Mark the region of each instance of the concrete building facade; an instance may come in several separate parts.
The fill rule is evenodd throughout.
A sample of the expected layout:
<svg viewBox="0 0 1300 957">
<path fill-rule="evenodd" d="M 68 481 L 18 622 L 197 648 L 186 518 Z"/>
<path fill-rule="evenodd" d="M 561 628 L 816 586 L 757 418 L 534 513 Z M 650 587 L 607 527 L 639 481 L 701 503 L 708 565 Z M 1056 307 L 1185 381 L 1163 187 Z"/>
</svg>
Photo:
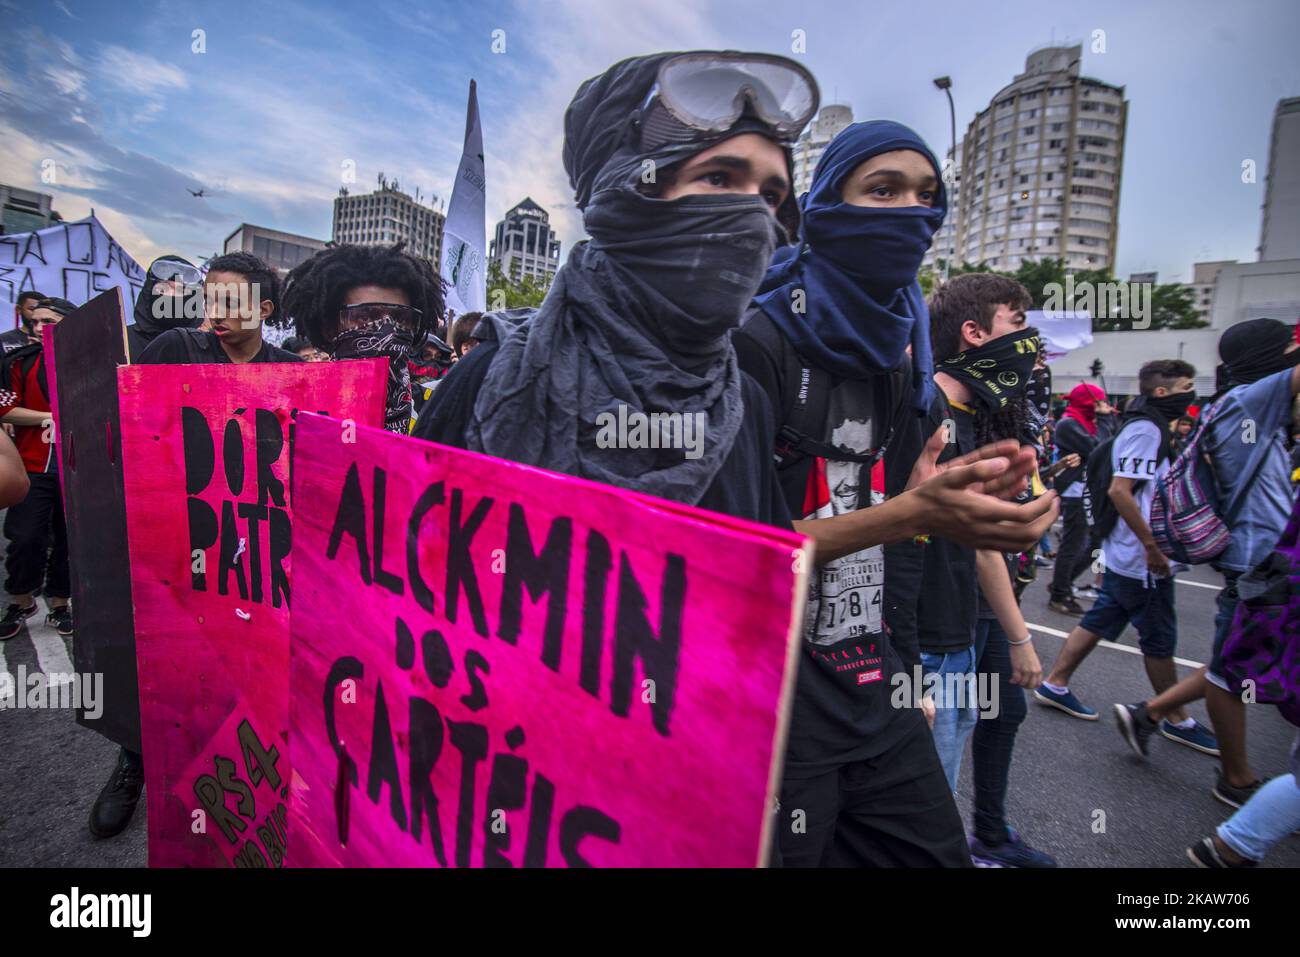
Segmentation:
<svg viewBox="0 0 1300 957">
<path fill-rule="evenodd" d="M 380 177 L 380 189 L 370 193 L 354 195 L 344 186 L 334 201 L 332 236 L 333 242 L 366 245 L 390 245 L 399 241 L 405 241 L 407 252 L 439 265 L 445 216 L 442 212 L 422 204 L 401 190 L 397 182 L 390 182 Z"/>
</svg>

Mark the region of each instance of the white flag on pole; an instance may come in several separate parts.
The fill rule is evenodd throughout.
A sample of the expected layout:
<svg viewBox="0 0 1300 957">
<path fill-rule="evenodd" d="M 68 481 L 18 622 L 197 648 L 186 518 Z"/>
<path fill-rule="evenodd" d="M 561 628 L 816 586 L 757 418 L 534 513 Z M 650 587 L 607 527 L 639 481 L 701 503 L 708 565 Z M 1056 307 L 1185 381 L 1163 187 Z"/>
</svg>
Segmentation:
<svg viewBox="0 0 1300 957">
<path fill-rule="evenodd" d="M 446 303 L 457 315 L 472 311 L 482 311 L 486 304 L 485 174 L 482 133 L 478 107 L 475 81 L 470 81 L 464 149 L 450 199 L 443 237 L 441 275 L 447 285 Z"/>
</svg>

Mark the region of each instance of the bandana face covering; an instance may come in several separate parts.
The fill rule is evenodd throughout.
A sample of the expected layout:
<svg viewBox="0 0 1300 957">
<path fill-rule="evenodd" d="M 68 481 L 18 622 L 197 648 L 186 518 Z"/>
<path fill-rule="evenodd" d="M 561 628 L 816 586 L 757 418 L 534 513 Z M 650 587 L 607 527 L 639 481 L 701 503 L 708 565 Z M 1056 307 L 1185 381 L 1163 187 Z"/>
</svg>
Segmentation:
<svg viewBox="0 0 1300 957">
<path fill-rule="evenodd" d="M 1151 396 L 1147 397 L 1144 403 L 1146 407 L 1153 408 L 1168 420 L 1172 421 L 1184 415 L 1197 398 L 1195 391 L 1176 393 L 1158 397 Z"/>
<path fill-rule="evenodd" d="M 1035 329 L 1029 328 L 1018 333 L 997 338 L 984 345 L 949 358 L 938 364 L 937 371 L 942 371 L 960 380 L 972 390 L 976 401 L 994 413 L 1003 408 L 1011 398 L 1024 393 L 1029 385 L 1040 346 L 1039 332 Z"/>
<path fill-rule="evenodd" d="M 412 416 L 412 402 L 410 382 L 409 361 L 414 351 L 414 337 L 410 328 L 391 315 L 384 315 L 352 328 L 348 328 L 338 334 L 332 345 L 333 359 L 389 357 L 389 371 L 385 415 L 385 429 L 403 434 L 408 433 Z M 351 324 L 344 321 L 341 325 Z"/>
</svg>

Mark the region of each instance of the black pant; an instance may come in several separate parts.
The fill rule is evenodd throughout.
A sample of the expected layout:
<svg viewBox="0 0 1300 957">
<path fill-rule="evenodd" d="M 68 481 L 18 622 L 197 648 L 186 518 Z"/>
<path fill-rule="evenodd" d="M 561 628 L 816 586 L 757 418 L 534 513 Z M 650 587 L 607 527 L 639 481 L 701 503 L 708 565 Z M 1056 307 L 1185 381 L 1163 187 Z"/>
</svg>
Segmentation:
<svg viewBox="0 0 1300 957">
<path fill-rule="evenodd" d="M 4 534 L 8 540 L 5 563 L 7 575 L 5 589 L 11 595 L 31 594 L 43 585 L 46 598 L 68 599 L 71 595 L 67 535 L 58 473 L 29 473 L 30 489 L 25 499 L 9 508 L 4 525 Z"/>
<path fill-rule="evenodd" d="M 810 778 L 788 779 L 783 781 L 777 825 L 779 864 L 789 867 L 972 867 L 962 822 L 921 711 L 905 712 L 917 726 L 884 755 L 847 764 Z"/>
<path fill-rule="evenodd" d="M 1024 689 L 1011 683 L 1012 671 L 1008 638 L 996 620 L 980 619 L 976 633 L 977 674 L 987 674 L 998 683 L 998 715 L 992 718 L 979 717 L 972 735 L 972 769 L 975 797 L 974 834 L 985 842 L 1001 843 L 1006 837 L 1005 805 L 1012 754 L 1019 726 L 1028 714 Z"/>
<path fill-rule="evenodd" d="M 1091 555 L 1089 547 L 1090 531 L 1084 510 L 1082 498 L 1062 498 L 1063 529 L 1050 587 L 1050 600 L 1061 601 L 1072 596 L 1072 584 L 1091 564 Z"/>
</svg>

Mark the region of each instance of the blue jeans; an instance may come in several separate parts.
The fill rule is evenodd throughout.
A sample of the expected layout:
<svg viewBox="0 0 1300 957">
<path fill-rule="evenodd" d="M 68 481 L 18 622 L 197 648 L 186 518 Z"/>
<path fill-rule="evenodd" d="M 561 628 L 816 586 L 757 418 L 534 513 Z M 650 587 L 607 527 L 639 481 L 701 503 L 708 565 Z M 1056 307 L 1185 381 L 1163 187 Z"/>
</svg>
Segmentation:
<svg viewBox="0 0 1300 957">
<path fill-rule="evenodd" d="M 1300 827 L 1300 784 L 1294 774 L 1286 774 L 1273 779 L 1263 786 L 1230 818 L 1217 828 L 1217 833 L 1221 840 L 1241 856 L 1259 862 L 1274 845 Z"/>
<path fill-rule="evenodd" d="M 976 656 L 973 645 L 962 651 L 945 654 L 920 653 L 926 691 L 933 687 L 933 699 L 936 709 L 933 730 L 934 743 L 950 788 L 955 793 L 965 744 L 975 726 L 978 717 L 975 678 Z"/>
</svg>

